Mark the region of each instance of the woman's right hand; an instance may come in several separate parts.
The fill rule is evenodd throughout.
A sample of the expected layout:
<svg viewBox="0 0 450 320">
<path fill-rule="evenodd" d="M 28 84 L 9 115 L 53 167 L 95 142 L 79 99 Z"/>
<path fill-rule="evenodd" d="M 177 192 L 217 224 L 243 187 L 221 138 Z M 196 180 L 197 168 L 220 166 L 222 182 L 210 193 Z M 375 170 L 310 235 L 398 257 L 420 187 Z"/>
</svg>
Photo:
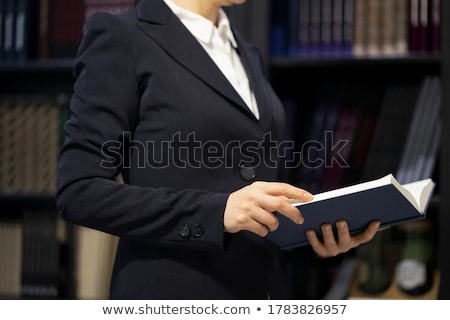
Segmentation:
<svg viewBox="0 0 450 320">
<path fill-rule="evenodd" d="M 279 225 L 279 221 L 274 212 L 278 212 L 298 224 L 302 224 L 304 220 L 299 209 L 291 204 L 292 200 L 307 202 L 314 198 L 309 192 L 286 183 L 257 181 L 230 194 L 226 204 L 224 215 L 224 228 L 225 232 L 234 233 L 244 230 L 252 232 L 262 237 L 266 236 L 268 233 L 277 229 Z"/>
</svg>

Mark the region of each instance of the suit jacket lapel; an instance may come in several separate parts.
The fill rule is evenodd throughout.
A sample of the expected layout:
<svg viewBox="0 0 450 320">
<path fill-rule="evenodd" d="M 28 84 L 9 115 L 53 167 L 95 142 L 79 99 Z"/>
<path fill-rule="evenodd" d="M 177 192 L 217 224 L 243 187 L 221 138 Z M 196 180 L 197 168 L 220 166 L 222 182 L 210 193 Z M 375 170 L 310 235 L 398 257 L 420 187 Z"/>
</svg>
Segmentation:
<svg viewBox="0 0 450 320">
<path fill-rule="evenodd" d="M 237 42 L 242 63 L 247 73 L 251 87 L 255 95 L 259 110 L 260 116 L 260 123 L 263 128 L 268 128 L 272 118 L 271 115 L 271 108 L 268 104 L 268 99 L 266 90 L 265 77 L 263 73 L 258 49 L 250 45 L 243 40 L 239 33 L 233 30 Z"/>
<path fill-rule="evenodd" d="M 171 56 L 217 92 L 226 98 L 234 104 L 239 106 L 254 117 L 242 99 L 206 52 L 198 42 L 162 1 L 149 0 L 145 1 L 141 0 L 136 8 L 139 20 L 138 27 L 153 39 Z"/>
</svg>

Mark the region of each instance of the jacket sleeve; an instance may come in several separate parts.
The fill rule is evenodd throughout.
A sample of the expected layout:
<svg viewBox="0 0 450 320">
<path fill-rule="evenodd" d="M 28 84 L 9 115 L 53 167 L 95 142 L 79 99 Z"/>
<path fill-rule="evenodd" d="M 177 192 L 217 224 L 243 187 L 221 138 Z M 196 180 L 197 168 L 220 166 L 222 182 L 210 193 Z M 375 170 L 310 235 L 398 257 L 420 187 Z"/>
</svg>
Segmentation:
<svg viewBox="0 0 450 320">
<path fill-rule="evenodd" d="M 125 27 L 118 17 L 104 13 L 96 13 L 85 24 L 83 41 L 80 45 L 74 65 L 74 75 L 75 79 L 74 92 L 71 102 L 71 116 L 65 125 L 66 136 L 58 158 L 57 187 L 57 206 L 60 214 L 65 220 L 108 233 L 155 245 L 164 245 L 216 250 L 222 250 L 224 233 L 223 214 L 228 194 L 215 193 L 198 190 L 174 190 L 166 188 L 155 189 L 116 183 L 116 177 L 120 171 L 120 158 L 103 146 L 108 143 L 120 143 L 122 135 L 126 132 L 132 132 L 134 124 L 137 119 L 139 104 L 139 88 L 129 41 Z M 113 157 L 118 165 L 114 168 L 102 166 L 102 161 L 110 162 Z"/>
</svg>

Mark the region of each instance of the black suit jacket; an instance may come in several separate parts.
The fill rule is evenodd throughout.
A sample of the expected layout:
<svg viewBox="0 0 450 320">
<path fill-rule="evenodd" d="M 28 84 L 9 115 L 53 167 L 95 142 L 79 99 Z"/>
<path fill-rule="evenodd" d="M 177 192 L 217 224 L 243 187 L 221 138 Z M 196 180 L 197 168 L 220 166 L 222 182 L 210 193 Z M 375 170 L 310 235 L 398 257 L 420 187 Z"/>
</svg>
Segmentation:
<svg viewBox="0 0 450 320">
<path fill-rule="evenodd" d="M 133 299 L 266 299 L 268 291 L 272 298 L 289 298 L 282 253 L 268 240 L 247 232 L 224 234 L 223 215 L 228 194 L 256 180 L 277 181 L 280 162 L 275 142 L 284 140 L 284 115 L 282 105 L 266 80 L 256 51 L 236 33 L 240 56 L 246 70 L 260 110 L 260 120 L 256 119 L 202 47 L 161 0 L 141 0 L 137 6 L 117 16 L 99 12 L 88 20 L 74 66 L 75 84 L 71 107 L 72 116 L 65 126 L 66 138 L 58 160 L 58 183 L 57 204 L 63 219 L 116 235 L 120 237 L 111 286 L 111 298 Z M 121 172 L 126 184 L 117 184 L 114 179 Z"/>
</svg>

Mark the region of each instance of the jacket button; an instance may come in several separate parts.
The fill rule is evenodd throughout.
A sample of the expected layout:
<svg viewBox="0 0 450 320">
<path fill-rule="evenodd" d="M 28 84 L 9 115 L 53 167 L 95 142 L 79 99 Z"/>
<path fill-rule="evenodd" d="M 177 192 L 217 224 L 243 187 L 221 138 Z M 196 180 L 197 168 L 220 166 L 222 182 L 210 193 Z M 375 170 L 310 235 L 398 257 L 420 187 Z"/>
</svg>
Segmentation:
<svg viewBox="0 0 450 320">
<path fill-rule="evenodd" d="M 188 224 L 185 224 L 180 227 L 179 232 L 180 236 L 185 239 L 189 237 L 191 233 L 191 232 L 190 228 Z"/>
<path fill-rule="evenodd" d="M 193 236 L 197 238 L 200 237 L 204 234 L 204 230 L 203 227 L 197 224 L 195 224 L 192 228 L 192 232 Z"/>
<path fill-rule="evenodd" d="M 240 174 L 241 176 L 244 180 L 249 181 L 255 179 L 256 175 L 256 169 L 252 167 L 248 167 L 242 166 L 240 168 Z"/>
</svg>

